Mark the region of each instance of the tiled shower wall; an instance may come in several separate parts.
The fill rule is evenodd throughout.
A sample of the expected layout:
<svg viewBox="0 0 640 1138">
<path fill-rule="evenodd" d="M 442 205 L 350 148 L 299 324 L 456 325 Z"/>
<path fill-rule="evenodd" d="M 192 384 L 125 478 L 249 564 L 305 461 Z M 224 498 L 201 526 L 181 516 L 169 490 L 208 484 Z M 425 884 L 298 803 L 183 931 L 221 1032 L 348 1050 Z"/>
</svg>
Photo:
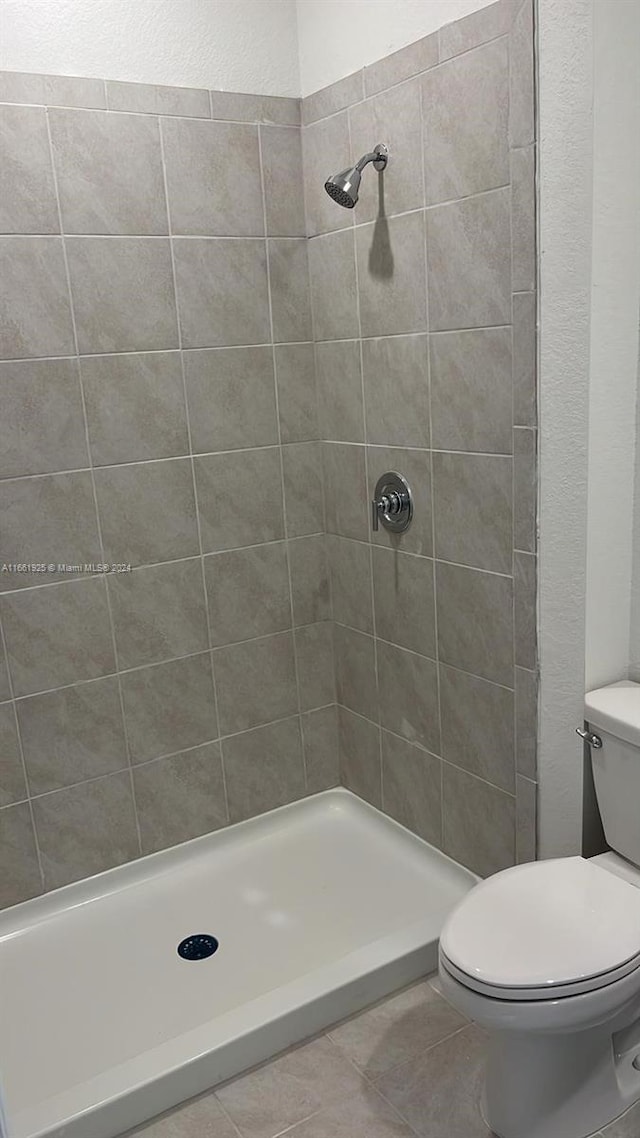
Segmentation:
<svg viewBox="0 0 640 1138">
<path fill-rule="evenodd" d="M 301 181 L 299 103 L 292 100 L 35 75 L 0 75 L 0 516 L 2 521 L 0 589 L 0 904 L 9 904 L 331 785 L 338 780 L 333 673 L 305 228 Z M 132 564 L 132 572 L 101 573 L 103 564 Z"/>
<path fill-rule="evenodd" d="M 536 782 L 535 521 L 535 304 L 533 54 L 531 0 L 503 0 L 304 100 L 304 200 L 298 104 L 294 100 L 44 76 L 0 75 L 0 431 L 1 563 L 45 565 L 44 572 L 2 571 L 0 691 L 0 905 L 9 903 L 342 782 L 482 874 L 534 855 Z M 368 500 L 378 474 L 393 467 L 407 474 L 417 508 L 411 530 L 397 540 L 370 531 Z M 323 194 L 324 178 L 380 140 L 393 155 L 383 179 L 366 170 L 358 209 L 348 214 Z M 132 563 L 131 573 L 84 572 L 84 565 Z"/>
<path fill-rule="evenodd" d="M 303 100 L 303 150 L 320 426 L 324 441 L 326 517 L 333 608 L 341 774 L 346 785 L 482 875 L 535 856 L 536 752 L 536 662 L 535 155 L 533 83 L 533 17 L 531 0 L 502 0 Z M 371 530 L 368 506 L 377 477 L 390 468 L 405 474 L 415 494 L 415 519 L 401 537 Z M 359 203 L 353 212 L 340 208 L 323 191 L 324 179 L 379 143 L 386 142 L 392 155 L 383 176 L 365 169 Z"/>
</svg>

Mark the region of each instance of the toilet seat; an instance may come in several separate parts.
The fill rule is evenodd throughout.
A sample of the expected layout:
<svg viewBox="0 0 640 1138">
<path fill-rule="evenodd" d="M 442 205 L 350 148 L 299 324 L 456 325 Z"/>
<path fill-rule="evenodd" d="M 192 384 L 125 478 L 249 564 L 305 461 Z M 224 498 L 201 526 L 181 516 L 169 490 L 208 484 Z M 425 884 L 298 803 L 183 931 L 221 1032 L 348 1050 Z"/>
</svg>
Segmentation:
<svg viewBox="0 0 640 1138">
<path fill-rule="evenodd" d="M 640 890 L 580 856 L 526 864 L 503 871 L 478 885 L 451 915 L 443 931 L 439 948 L 444 968 L 461 983 L 482 994 L 505 1001 L 553 1000 L 605 988 L 640 968 Z"/>
</svg>

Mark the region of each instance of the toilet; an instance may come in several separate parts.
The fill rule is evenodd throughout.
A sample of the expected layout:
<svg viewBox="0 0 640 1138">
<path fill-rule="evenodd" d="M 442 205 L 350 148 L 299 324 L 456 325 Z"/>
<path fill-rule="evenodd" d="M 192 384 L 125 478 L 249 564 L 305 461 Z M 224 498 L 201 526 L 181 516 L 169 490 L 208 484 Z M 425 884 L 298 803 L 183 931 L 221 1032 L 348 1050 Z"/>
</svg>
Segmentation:
<svg viewBox="0 0 640 1138">
<path fill-rule="evenodd" d="M 450 915 L 440 939 L 439 970 L 443 994 L 455 1007 L 489 1033 L 484 1103 L 485 1121 L 499 1138 L 588 1138 L 640 1101 L 640 684 L 625 681 L 588 693 L 585 720 L 603 746 L 591 746 L 594 783 L 610 852 L 593 858 L 569 857 L 531 863 L 509 868 L 478 884 Z"/>
</svg>

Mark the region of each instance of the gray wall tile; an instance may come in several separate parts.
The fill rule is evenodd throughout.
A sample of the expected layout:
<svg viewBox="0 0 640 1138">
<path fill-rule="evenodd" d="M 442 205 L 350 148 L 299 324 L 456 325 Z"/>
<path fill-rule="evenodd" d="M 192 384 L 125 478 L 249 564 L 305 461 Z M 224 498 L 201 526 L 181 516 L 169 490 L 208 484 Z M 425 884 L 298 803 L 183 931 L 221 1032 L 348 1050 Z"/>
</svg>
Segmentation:
<svg viewBox="0 0 640 1138">
<path fill-rule="evenodd" d="M 56 234 L 60 230 L 52 168 L 45 109 L 35 107 L 5 106 L 0 106 L 0 233 Z"/>
<path fill-rule="evenodd" d="M 64 232 L 74 234 L 132 234 L 137 236 L 168 233 L 168 227 L 159 133 L 157 120 L 133 115 L 115 115 L 100 111 L 52 109 L 49 114 L 53 152 Z"/>
<path fill-rule="evenodd" d="M 209 118 L 210 113 L 209 92 L 203 89 L 178 87 L 117 81 L 107 81 L 106 86 L 108 108 L 113 111 L 127 111 L 141 113 Z"/>
<path fill-rule="evenodd" d="M 8 702 L 0 705 L 0 808 L 27 798 L 27 790 L 16 726 L 14 707 L 12 703 Z"/>
<path fill-rule="evenodd" d="M 516 781 L 516 860 L 518 864 L 536 860 L 537 834 L 537 784 L 519 775 Z"/>
<path fill-rule="evenodd" d="M 348 106 L 362 98 L 364 93 L 363 82 L 363 71 L 359 70 L 325 87 L 306 97 L 302 101 L 302 123 L 309 123 L 332 114 L 343 108 Z"/>
<path fill-rule="evenodd" d="M 524 426 L 535 427 L 537 418 L 536 403 L 536 298 L 535 293 L 513 294 L 513 368 L 514 390 L 514 424 Z"/>
<path fill-rule="evenodd" d="M 258 130 L 257 126 L 174 118 L 162 120 L 162 128 L 168 199 L 172 230 L 175 235 L 232 236 L 256 236 L 264 234 L 264 215 L 262 198 Z"/>
<path fill-rule="evenodd" d="M 305 793 L 303 753 L 299 717 L 272 724 L 225 739 L 222 744 L 225 768 L 230 818 L 233 822 L 265 812 L 301 797 Z"/>
<path fill-rule="evenodd" d="M 371 572 L 371 551 L 368 543 L 360 542 L 329 534 L 327 538 L 333 607 L 333 619 L 339 623 L 372 634 L 373 630 L 373 603 Z"/>
<path fill-rule="evenodd" d="M 307 791 L 313 794 L 339 785 L 340 778 L 337 727 L 337 713 L 335 705 L 318 709 L 302 715 L 301 720 L 303 738 L 305 767 L 307 779 Z"/>
<path fill-rule="evenodd" d="M 384 809 L 399 822 L 427 841 L 439 847 L 442 842 L 442 761 L 421 748 L 382 729 L 382 773 Z"/>
<path fill-rule="evenodd" d="M 513 460 L 509 457 L 437 452 L 433 454 L 435 541 L 435 554 L 439 559 L 508 574 L 511 572 L 513 541 Z"/>
<path fill-rule="evenodd" d="M 61 564 L 80 567 L 72 572 L 49 571 L 32 573 L 4 574 L 0 577 L 0 590 L 23 588 L 69 578 L 83 572 L 83 564 L 100 562 L 101 558 L 91 476 L 89 472 L 80 472 L 24 478 L 0 482 L 0 508 L 3 520 L 3 556 L 9 562 Z"/>
<path fill-rule="evenodd" d="M 272 350 L 270 346 L 189 351 L 184 356 L 186 385 L 193 451 L 205 453 L 274 444 L 278 442 L 278 431 Z"/>
<path fill-rule="evenodd" d="M 303 128 L 302 138 L 306 232 L 310 236 L 353 227 L 354 213 L 338 205 L 327 195 L 324 186 L 329 177 L 350 164 L 351 156 L 348 115 L 346 111 Z"/>
<path fill-rule="evenodd" d="M 326 538 L 324 534 L 314 536 L 302 537 L 289 542 L 288 548 L 290 568 L 294 622 L 296 626 L 313 624 L 331 618 L 331 607 L 329 581 L 329 572 L 325 548 Z"/>
<path fill-rule="evenodd" d="M 130 773 L 121 772 L 33 799 L 33 809 L 46 889 L 52 889 L 108 869 L 138 856 L 139 850 Z"/>
<path fill-rule="evenodd" d="M 135 566 L 196 555 L 199 551 L 191 463 L 187 458 L 97 469 L 95 473 L 95 483 L 105 556 L 109 563 L 128 562 Z"/>
<path fill-rule="evenodd" d="M 514 691 L 460 671 L 441 665 L 440 670 L 440 701 L 442 721 L 442 756 L 450 762 L 513 794 L 515 790 Z"/>
<path fill-rule="evenodd" d="M 66 246 L 80 353 L 116 352 L 169 349 L 178 347 L 177 325 L 169 241 L 152 239 L 74 237 L 66 240 Z"/>
<path fill-rule="evenodd" d="M 283 238 L 268 240 L 268 255 L 274 342 L 309 341 L 312 336 L 307 239 Z"/>
<path fill-rule="evenodd" d="M 194 462 L 203 550 L 205 553 L 276 540 L 284 537 L 280 456 L 276 447 L 258 449 L 196 458 Z M 220 502 L 227 503 L 226 508 L 220 509 Z"/>
<path fill-rule="evenodd" d="M 513 687 L 513 583 L 510 577 L 438 562 L 436 566 L 439 658 L 442 662 L 509 687 Z"/>
<path fill-rule="evenodd" d="M 378 708 L 375 657 L 375 644 L 372 637 L 336 623 L 334 630 L 334 652 L 335 656 L 337 701 L 341 704 L 371 720 L 377 720 Z"/>
<path fill-rule="evenodd" d="M 0 427 L 0 477 L 12 477 L 87 467 L 89 463 L 85 432 L 81 393 L 76 362 L 71 360 L 24 361 L 0 363 L 0 395 L 3 411 Z"/>
<path fill-rule="evenodd" d="M 499 1 L 472 13 L 461 19 L 446 25 L 439 30 L 440 46 L 440 59 L 445 60 L 453 56 L 467 51 L 508 32 L 510 25 L 509 0 L 497 0 Z"/>
<path fill-rule="evenodd" d="M 536 436 L 534 431 L 519 428 L 514 430 L 514 547 L 527 552 L 536 552 L 537 505 Z"/>
<path fill-rule="evenodd" d="M 388 147 L 390 156 L 386 169 L 378 175 L 373 166 L 365 172 L 360 189 L 356 217 L 357 223 L 422 208 L 424 204 L 424 188 L 422 163 L 416 160 L 422 149 L 422 115 L 420 97 L 420 83 L 417 79 L 353 106 L 349 112 L 351 147 L 354 162 L 358 157 L 371 151 L 379 141 Z M 411 176 L 407 177 L 407 170 L 411 170 Z"/>
<path fill-rule="evenodd" d="M 520 4 L 510 4 L 513 15 L 510 42 L 511 64 L 510 113 L 510 142 L 513 147 L 529 145 L 535 140 L 534 50 L 534 33 L 533 4 L 532 0 L 525 0 Z"/>
<path fill-rule="evenodd" d="M 105 84 L 101 79 L 72 77 L 37 73 L 2 71 L 0 75 L 0 102 L 19 103 L 38 103 L 54 106 L 97 108 L 105 108 Z"/>
<path fill-rule="evenodd" d="M 368 442 L 388 445 L 428 447 L 430 436 L 429 413 L 429 368 L 427 336 L 397 336 L 381 339 L 363 340 L 363 372 Z"/>
<path fill-rule="evenodd" d="M 279 126 L 263 125 L 260 129 L 261 153 L 267 233 L 271 236 L 303 236 L 306 232 L 303 187 L 301 134 L 299 130 Z"/>
<path fill-rule="evenodd" d="M 512 408 L 513 398 L 511 328 L 505 327 L 440 333 L 430 336 L 430 367 L 432 434 L 434 448 L 441 450 L 510 453 L 512 444 Z"/>
<path fill-rule="evenodd" d="M 366 337 L 426 330 L 425 252 L 424 239 L 424 219 L 421 211 L 385 220 L 384 216 L 374 223 L 356 228 L 356 242 L 362 335 Z"/>
<path fill-rule="evenodd" d="M 439 56 L 438 49 L 438 37 L 436 33 L 420 39 L 364 68 L 365 94 L 370 95 L 399 83 L 437 64 Z"/>
<path fill-rule="evenodd" d="M 182 372 L 179 353 L 152 352 L 128 355 L 109 355 L 81 358 L 81 372 L 93 465 L 124 463 L 185 455 L 189 450 Z"/>
<path fill-rule="evenodd" d="M 291 627 L 291 605 L 286 548 L 284 541 L 206 556 L 204 564 L 210 616 L 212 644 L 216 646 L 228 644 L 286 630 Z"/>
<path fill-rule="evenodd" d="M 440 754 L 440 733 L 437 666 L 433 660 L 379 640 L 377 644 L 378 673 L 380 696 L 380 721 L 382 726 L 412 742 L 418 743 L 433 753 Z"/>
<path fill-rule="evenodd" d="M 314 348 L 312 343 L 277 345 L 275 349 L 275 357 L 281 442 L 286 443 L 314 440 L 318 438 L 318 415 L 316 391 L 316 374 Z"/>
<path fill-rule="evenodd" d="M 161 759 L 140 765 L 134 769 L 133 778 L 142 849 L 143 854 L 151 853 L 216 830 L 228 823 L 220 749 L 220 745 L 216 741 L 169 758 Z"/>
<path fill-rule="evenodd" d="M 9 700 L 11 697 L 11 692 L 9 682 L 8 672 L 5 658 L 4 645 L 0 644 L 0 701 Z"/>
<path fill-rule="evenodd" d="M 329 621 L 295 629 L 295 640 L 300 710 L 318 708 L 335 701 L 335 676 L 333 652 L 333 626 Z"/>
<path fill-rule="evenodd" d="M 515 552 L 514 557 L 515 625 L 515 663 L 521 667 L 535 670 L 537 658 L 536 635 L 536 558 L 528 553 Z"/>
<path fill-rule="evenodd" d="M 324 513 L 322 471 L 322 456 L 319 443 L 307 442 L 308 443 L 290 444 L 282 448 L 282 455 L 287 533 L 290 538 L 319 532 L 324 529 Z"/>
<path fill-rule="evenodd" d="M 231 120 L 295 126 L 300 126 L 300 100 L 296 98 L 238 93 L 210 90 L 212 118 L 220 120 Z"/>
<path fill-rule="evenodd" d="M 515 798 L 481 780 L 445 762 L 443 770 L 443 848 L 450 856 L 466 865 L 481 876 L 486 877 L 515 863 Z"/>
<path fill-rule="evenodd" d="M 16 706 L 25 761 L 31 794 L 38 795 L 122 769 L 128 765 L 118 681 L 115 675 L 16 701 Z"/>
<path fill-rule="evenodd" d="M 509 106 L 509 66 L 507 37 L 503 37 L 456 58 L 425 74 L 422 80 L 426 197 L 427 205 L 463 197 L 509 184 L 509 151 L 508 128 Z"/>
<path fill-rule="evenodd" d="M 208 649 L 207 621 L 201 564 L 198 557 L 134 570 L 126 573 L 108 575 L 107 580 L 119 667 L 132 668 Z"/>
<path fill-rule="evenodd" d="M 0 858 L 3 868 L 0 878 L 0 907 L 6 907 L 39 895 L 42 891 L 42 883 L 29 804 L 24 802 L 0 810 Z"/>
<path fill-rule="evenodd" d="M 515 673 L 516 737 L 516 764 L 518 773 L 534 781 L 537 777 L 537 755 L 536 751 L 537 733 L 537 704 L 538 694 L 537 675 L 533 672 L 516 666 Z"/>
<path fill-rule="evenodd" d="M 434 566 L 430 559 L 376 546 L 373 550 L 373 577 L 376 631 L 377 636 L 392 643 L 435 658 L 435 631 Z"/>
<path fill-rule="evenodd" d="M 64 262 L 62 242 L 58 237 L 0 237 L 0 357 L 7 359 L 72 355 L 75 351 L 68 290 Z"/>
<path fill-rule="evenodd" d="M 218 649 L 213 654 L 221 735 L 229 735 L 294 714 L 298 711 L 293 641 L 292 633 L 285 633 Z"/>
<path fill-rule="evenodd" d="M 365 464 L 365 447 L 335 443 L 325 443 L 323 449 L 325 497 L 326 505 L 326 522 L 327 532 L 366 541 L 368 534 L 368 509 Z M 346 486 L 349 492 L 344 493 Z"/>
<path fill-rule="evenodd" d="M 430 326 L 433 331 L 509 324 L 511 316 L 510 223 L 509 189 L 498 189 L 463 201 L 431 208 L 427 212 L 427 247 Z"/>
<path fill-rule="evenodd" d="M 346 339 L 353 338 L 359 335 L 354 238 L 352 230 L 316 237 L 309 244 L 309 266 L 314 335 L 315 340 Z"/>
<path fill-rule="evenodd" d="M 104 579 L 96 578 L 72 582 L 5 595 L 0 603 L 0 610 L 6 641 L 8 662 L 15 694 L 19 696 L 109 674 L 115 670 L 115 664 Z"/>
<path fill-rule="evenodd" d="M 215 739 L 218 735 L 213 691 L 211 661 L 208 653 L 204 653 L 123 673 L 121 678 L 126 728 L 132 764 L 177 752 Z"/>
<path fill-rule="evenodd" d="M 515 292 L 526 292 L 536 288 L 535 217 L 535 148 L 532 146 L 525 149 L 511 150 L 511 202 L 512 224 L 512 287 Z"/>
<path fill-rule="evenodd" d="M 382 790 L 380 729 L 366 719 L 342 707 L 338 707 L 338 736 L 341 777 L 343 785 L 378 808 L 382 806 Z"/>
<path fill-rule="evenodd" d="M 233 240 L 217 239 L 176 239 L 173 244 L 175 261 L 176 283 L 183 346 L 189 348 L 266 343 L 270 338 L 265 241 L 256 239 Z"/>
<path fill-rule="evenodd" d="M 364 442 L 364 419 L 360 354 L 360 343 L 356 340 L 328 341 L 316 345 L 318 413 L 322 438 L 337 441 Z"/>
</svg>

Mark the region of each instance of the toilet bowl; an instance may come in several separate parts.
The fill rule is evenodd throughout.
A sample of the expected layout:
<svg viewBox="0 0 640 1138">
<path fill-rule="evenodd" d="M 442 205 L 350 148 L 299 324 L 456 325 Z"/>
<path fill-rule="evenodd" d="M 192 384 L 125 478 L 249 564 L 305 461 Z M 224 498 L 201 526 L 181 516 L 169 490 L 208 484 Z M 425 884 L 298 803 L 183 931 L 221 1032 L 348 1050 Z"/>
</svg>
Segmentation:
<svg viewBox="0 0 640 1138">
<path fill-rule="evenodd" d="M 640 684 L 618 684 L 587 697 L 587 717 L 592 731 L 602 730 L 603 740 L 595 782 L 607 836 L 616 832 L 619 852 L 593 858 L 569 857 L 510 867 L 479 884 L 452 913 L 441 935 L 439 966 L 443 993 L 459 1010 L 486 1030 L 489 1036 L 484 1108 L 486 1121 L 498 1138 L 588 1138 L 640 1101 L 640 725 Z"/>
</svg>

